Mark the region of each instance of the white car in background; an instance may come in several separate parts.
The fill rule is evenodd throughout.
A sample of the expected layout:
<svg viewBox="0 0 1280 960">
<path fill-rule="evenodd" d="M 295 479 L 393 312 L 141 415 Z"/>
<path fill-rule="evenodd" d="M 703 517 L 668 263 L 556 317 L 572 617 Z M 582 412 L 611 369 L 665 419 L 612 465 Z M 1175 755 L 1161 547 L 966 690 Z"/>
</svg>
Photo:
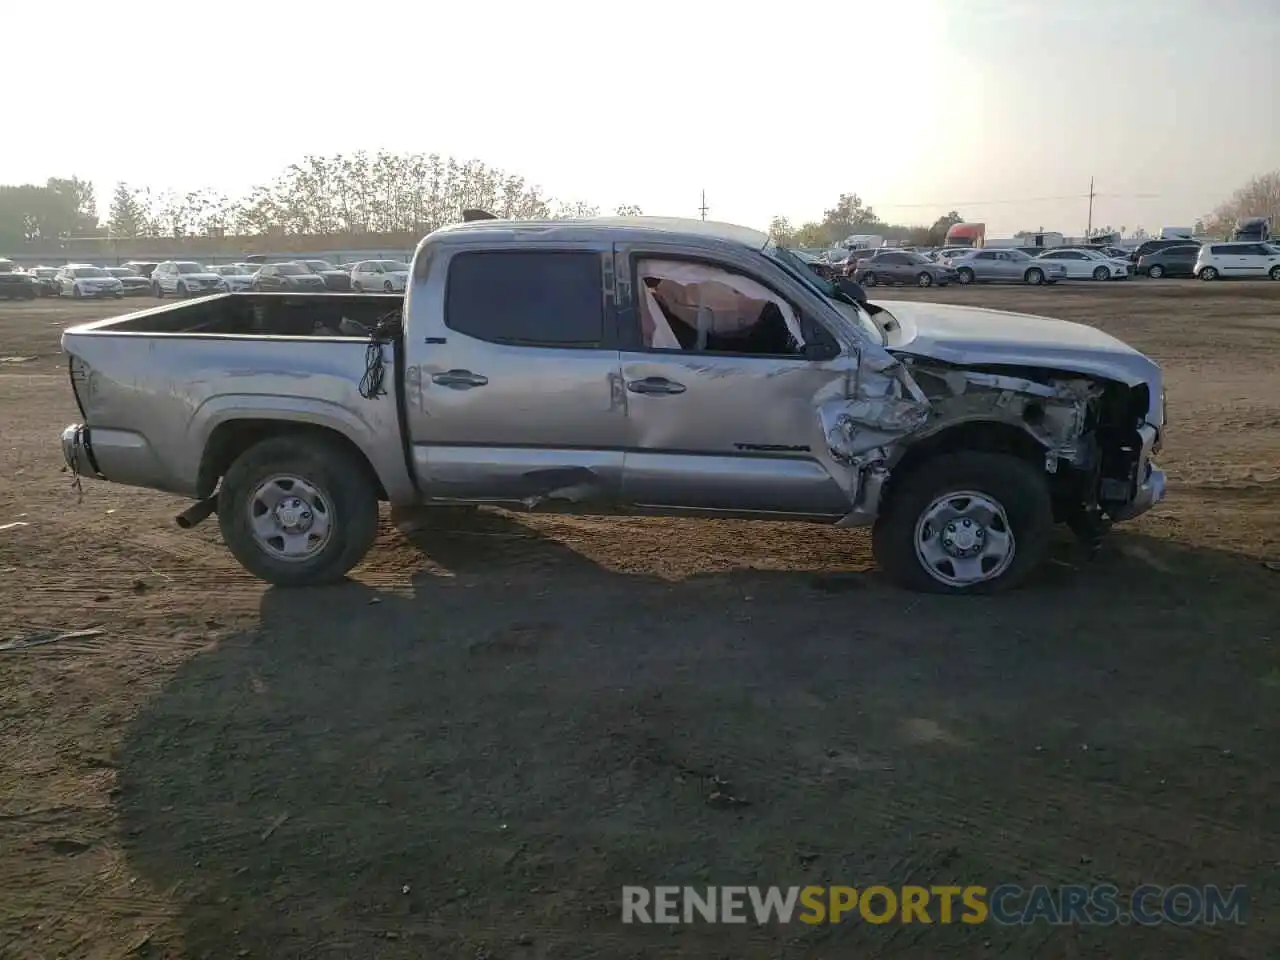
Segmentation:
<svg viewBox="0 0 1280 960">
<path fill-rule="evenodd" d="M 122 282 L 102 268 L 87 264 L 69 264 L 60 269 L 55 277 L 60 295 L 76 298 L 112 296 L 118 298 L 125 296 Z"/>
<path fill-rule="evenodd" d="M 351 272 L 352 289 L 356 292 L 396 292 L 403 293 L 406 289 L 410 268 L 406 262 L 390 260 L 368 260 L 359 262 L 354 266 Z"/>
<path fill-rule="evenodd" d="M 179 296 L 204 295 L 226 292 L 228 288 L 226 280 L 199 263 L 188 261 L 167 261 L 157 264 L 151 275 L 151 289 L 154 296 L 161 297 L 171 293 Z"/>
<path fill-rule="evenodd" d="M 1194 268 L 1195 277 L 1208 281 L 1223 278 L 1260 278 L 1269 277 L 1273 280 L 1280 280 L 1280 249 L 1266 242 L 1246 242 L 1206 243 L 1201 246 Z"/>
<path fill-rule="evenodd" d="M 1035 260 L 1059 263 L 1066 269 L 1066 279 L 1090 279 L 1094 280 L 1127 279 L 1130 275 L 1130 263 L 1126 260 L 1109 257 L 1098 251 L 1089 249 L 1068 249 L 1051 250 L 1037 256 Z"/>
<path fill-rule="evenodd" d="M 209 272 L 218 276 L 226 283 L 229 292 L 248 291 L 252 288 L 253 276 L 257 269 L 256 265 L 238 263 L 234 264 L 210 265 Z"/>
</svg>

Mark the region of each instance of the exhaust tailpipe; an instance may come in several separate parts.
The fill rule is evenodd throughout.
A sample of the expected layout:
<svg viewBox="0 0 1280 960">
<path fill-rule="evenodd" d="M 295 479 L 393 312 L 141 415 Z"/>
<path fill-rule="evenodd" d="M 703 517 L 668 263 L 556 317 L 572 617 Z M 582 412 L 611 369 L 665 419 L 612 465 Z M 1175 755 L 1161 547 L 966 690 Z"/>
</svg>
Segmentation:
<svg viewBox="0 0 1280 960">
<path fill-rule="evenodd" d="M 186 510 L 179 514 L 176 518 L 177 525 L 184 530 L 192 528 L 210 516 L 217 509 L 218 499 L 216 495 L 198 501 Z"/>
</svg>

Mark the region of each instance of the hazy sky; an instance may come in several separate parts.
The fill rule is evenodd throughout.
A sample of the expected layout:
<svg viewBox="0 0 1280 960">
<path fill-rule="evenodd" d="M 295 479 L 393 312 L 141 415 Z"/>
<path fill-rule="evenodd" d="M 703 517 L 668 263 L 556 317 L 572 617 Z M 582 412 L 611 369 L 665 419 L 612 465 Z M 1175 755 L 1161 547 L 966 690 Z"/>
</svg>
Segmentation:
<svg viewBox="0 0 1280 960">
<path fill-rule="evenodd" d="M 0 89 L 30 113 L 25 124 L 6 122 L 0 137 L 0 184 L 75 174 L 93 180 L 104 201 L 117 179 L 161 189 L 209 186 L 236 195 L 306 154 L 385 149 L 471 157 L 523 176 L 558 197 L 611 206 L 636 202 L 646 213 L 696 216 L 702 187 L 713 218 L 763 226 L 776 214 L 814 220 L 844 191 L 857 192 L 887 220 L 928 223 L 953 206 L 997 236 L 1027 227 L 1078 233 L 1085 227 L 1089 178 L 1096 177 L 1095 226 L 1189 225 L 1251 176 L 1280 166 L 1280 0 L 908 0 L 846 4 L 679 2 L 381 2 L 374 4 L 75 4 L 53 15 L 40 4 L 6 5 Z"/>
</svg>

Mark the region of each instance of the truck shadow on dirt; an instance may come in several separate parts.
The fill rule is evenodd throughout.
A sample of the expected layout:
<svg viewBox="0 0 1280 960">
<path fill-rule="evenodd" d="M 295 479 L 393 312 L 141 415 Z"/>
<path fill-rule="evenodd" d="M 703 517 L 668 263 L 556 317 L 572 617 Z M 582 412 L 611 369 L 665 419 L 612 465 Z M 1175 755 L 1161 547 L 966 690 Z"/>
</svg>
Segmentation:
<svg viewBox="0 0 1280 960">
<path fill-rule="evenodd" d="M 981 883 L 1260 884 L 1280 833 L 1273 759 L 1280 691 L 1273 594 L 1280 581 L 1254 561 L 1128 535 L 1079 571 L 1056 565 L 1035 585 L 1005 598 L 927 598 L 889 589 L 875 574 L 737 571 L 678 580 L 612 571 L 504 516 L 455 532 L 417 531 L 413 541 L 435 564 L 406 595 L 350 583 L 330 590 L 266 592 L 259 627 L 188 662 L 130 726 L 120 760 L 122 830 L 133 868 L 156 889 L 173 891 L 191 957 L 288 957 L 799 956 L 861 947 L 870 956 L 916 951 L 1051 956 L 1086 947 L 1126 956 L 1251 955 L 1262 946 L 1257 926 L 1212 931 L 915 925 L 623 927 L 618 906 L 623 884 Z"/>
</svg>

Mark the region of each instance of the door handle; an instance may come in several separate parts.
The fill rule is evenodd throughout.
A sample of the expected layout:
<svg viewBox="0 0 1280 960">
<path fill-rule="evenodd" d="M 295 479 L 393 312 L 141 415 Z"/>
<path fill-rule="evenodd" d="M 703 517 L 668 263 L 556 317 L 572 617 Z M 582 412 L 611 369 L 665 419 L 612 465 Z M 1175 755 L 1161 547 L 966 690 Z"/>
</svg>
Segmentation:
<svg viewBox="0 0 1280 960">
<path fill-rule="evenodd" d="M 446 372 L 433 375 L 431 379 L 433 383 L 455 389 L 468 389 L 483 386 L 488 383 L 488 378 L 465 370 L 453 369 Z"/>
<path fill-rule="evenodd" d="M 627 389 L 631 392 L 639 394 L 662 395 L 672 395 L 684 393 L 687 388 L 681 384 L 662 377 L 648 377 L 643 379 L 627 381 Z"/>
</svg>

